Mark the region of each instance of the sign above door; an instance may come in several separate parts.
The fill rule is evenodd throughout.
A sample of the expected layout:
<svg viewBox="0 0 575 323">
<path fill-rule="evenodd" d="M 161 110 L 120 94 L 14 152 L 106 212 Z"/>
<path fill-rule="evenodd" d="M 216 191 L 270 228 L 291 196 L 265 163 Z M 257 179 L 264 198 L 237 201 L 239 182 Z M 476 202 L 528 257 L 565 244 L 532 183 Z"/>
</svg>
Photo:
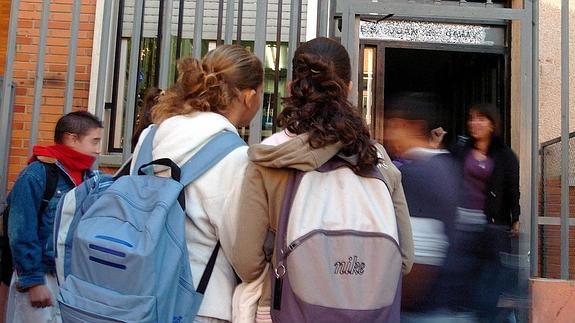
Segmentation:
<svg viewBox="0 0 575 323">
<path fill-rule="evenodd" d="M 377 22 L 361 21 L 360 26 L 360 39 L 372 39 L 394 41 L 433 43 L 465 45 L 500 46 L 504 46 L 504 28 L 482 25 L 428 22 L 401 20 L 386 20 Z"/>
</svg>

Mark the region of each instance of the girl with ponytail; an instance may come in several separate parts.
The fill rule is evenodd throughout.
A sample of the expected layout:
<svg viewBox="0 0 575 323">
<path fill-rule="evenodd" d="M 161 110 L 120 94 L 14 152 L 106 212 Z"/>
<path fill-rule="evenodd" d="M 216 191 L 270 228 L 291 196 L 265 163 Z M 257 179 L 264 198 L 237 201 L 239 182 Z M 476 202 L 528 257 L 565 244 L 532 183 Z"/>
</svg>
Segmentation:
<svg viewBox="0 0 575 323">
<path fill-rule="evenodd" d="M 243 47 L 230 45 L 222 45 L 206 54 L 201 60 L 190 58 L 181 59 L 177 64 L 178 78 L 174 85 L 159 97 L 151 113 L 152 121 L 158 126 L 153 141 L 153 159 L 168 158 L 180 166 L 187 161 L 206 143 L 215 135 L 223 130 L 237 134 L 237 128 L 248 124 L 260 107 L 263 82 L 263 68 L 259 59 Z M 236 276 L 226 256 L 230 254 L 229 244 L 230 237 L 221 233 L 221 226 L 225 218 L 234 215 L 230 210 L 234 208 L 237 202 L 239 186 L 248 162 L 246 146 L 235 149 L 223 158 L 213 167 L 184 189 L 186 201 L 194 201 L 187 204 L 185 212 L 188 218 L 185 228 L 190 264 L 195 286 L 197 288 L 205 268 L 219 240 L 223 246 L 219 253 L 200 308 L 194 322 L 228 322 L 232 320 L 231 308 L 233 291 L 236 284 Z M 144 130 L 135 149 L 135 159 L 148 132 Z"/>
<path fill-rule="evenodd" d="M 277 233 L 280 214 L 289 179 L 294 170 L 309 172 L 316 170 L 332 160 L 344 161 L 355 174 L 359 174 L 379 169 L 388 188 L 398 224 L 403 274 L 409 272 L 413 261 L 413 248 L 409 218 L 399 172 L 393 165 L 384 149 L 371 140 L 367 126 L 358 110 L 347 99 L 351 86 L 351 67 L 348 53 L 340 43 L 326 38 L 316 38 L 301 45 L 295 52 L 293 60 L 293 80 L 289 85 L 289 96 L 283 99 L 283 110 L 277 118 L 278 125 L 284 129 L 268 138 L 258 145 L 253 145 L 248 151 L 250 160 L 242 188 L 241 204 L 236 217 L 230 218 L 225 227 L 235 239 L 231 247 L 230 260 L 240 278 L 246 283 L 263 281 L 255 319 L 262 321 L 269 320 L 272 286 L 265 273 L 269 261 L 274 267 L 278 250 L 274 250 L 274 243 L 269 232 Z M 328 196 L 342 192 L 330 187 L 306 187 L 304 195 L 302 186 L 296 195 Z M 346 196 L 336 200 L 347 203 L 353 199 L 353 191 L 347 190 Z M 309 211 L 310 216 L 316 216 L 323 207 L 320 200 L 318 208 Z M 351 207 L 346 204 L 342 208 Z"/>
</svg>

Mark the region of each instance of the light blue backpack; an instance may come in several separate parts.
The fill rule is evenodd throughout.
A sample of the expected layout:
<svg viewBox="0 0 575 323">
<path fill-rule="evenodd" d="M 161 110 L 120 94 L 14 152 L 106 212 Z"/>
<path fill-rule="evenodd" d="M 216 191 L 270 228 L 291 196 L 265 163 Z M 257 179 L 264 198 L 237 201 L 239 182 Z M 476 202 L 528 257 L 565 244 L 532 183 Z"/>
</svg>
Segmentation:
<svg viewBox="0 0 575 323">
<path fill-rule="evenodd" d="M 144 141 L 134 168 L 138 173 L 114 179 L 110 176 L 96 177 L 79 186 L 62 199 L 57 211 L 55 227 L 56 265 L 60 288 L 59 303 L 63 322 L 192 322 L 198 311 L 219 250 L 219 241 L 213 252 L 198 287 L 194 289 L 185 236 L 185 203 L 183 189 L 213 166 L 234 149 L 246 143 L 235 133 L 224 131 L 217 134 L 180 168 L 168 158 L 152 161 L 151 146 L 156 127 L 153 127 Z M 151 165 L 163 165 L 171 168 L 171 178 L 155 176 Z"/>
</svg>

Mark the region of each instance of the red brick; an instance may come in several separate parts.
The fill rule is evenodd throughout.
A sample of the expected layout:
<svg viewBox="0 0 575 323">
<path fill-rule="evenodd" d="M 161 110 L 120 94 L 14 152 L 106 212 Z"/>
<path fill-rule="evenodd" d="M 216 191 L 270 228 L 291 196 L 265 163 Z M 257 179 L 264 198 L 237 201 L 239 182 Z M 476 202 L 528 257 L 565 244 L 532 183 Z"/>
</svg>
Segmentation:
<svg viewBox="0 0 575 323">
<path fill-rule="evenodd" d="M 11 138 L 11 151 L 9 157 L 9 186 L 11 186 L 20 169 L 26 164 L 31 124 L 31 114 L 34 101 L 34 84 L 36 65 L 38 53 L 39 30 L 42 4 L 43 0 L 21 0 L 16 45 L 16 56 L 14 66 L 14 82 L 17 84 L 13 120 L 13 130 Z M 74 0 L 50 0 L 49 26 L 45 62 L 43 89 L 42 93 L 38 139 L 38 143 L 51 143 L 55 124 L 63 110 L 63 101 L 69 50 L 71 13 Z M 83 0 L 81 7 L 81 18 L 78 42 L 77 60 L 74 89 L 73 105 L 75 109 L 86 109 L 88 99 L 91 64 L 93 30 L 96 4 L 96 0 Z"/>
</svg>

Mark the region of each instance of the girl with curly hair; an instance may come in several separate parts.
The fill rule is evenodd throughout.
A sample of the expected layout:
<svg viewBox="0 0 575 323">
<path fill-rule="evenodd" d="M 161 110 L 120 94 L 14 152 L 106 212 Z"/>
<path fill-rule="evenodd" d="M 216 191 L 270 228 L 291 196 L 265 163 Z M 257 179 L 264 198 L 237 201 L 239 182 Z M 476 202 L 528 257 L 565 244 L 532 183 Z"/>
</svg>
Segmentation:
<svg viewBox="0 0 575 323">
<path fill-rule="evenodd" d="M 283 110 L 278 117 L 278 126 L 285 128 L 258 145 L 253 145 L 248 152 L 250 160 L 242 188 L 241 204 L 237 214 L 225 228 L 232 231 L 230 235 L 236 237 L 231 248 L 230 259 L 239 276 L 244 282 L 263 281 L 262 294 L 258 302 L 256 318 L 264 321 L 269 318 L 272 290 L 270 279 L 262 279 L 269 263 L 274 270 L 279 251 L 274 246 L 272 235 L 278 232 L 278 224 L 287 185 L 294 171 L 312 172 L 335 159 L 343 161 L 352 172 L 350 177 L 373 170 L 380 171 L 389 192 L 388 197 L 396 218 L 399 234 L 400 256 L 396 267 L 397 273 L 409 273 L 413 259 L 413 252 L 409 216 L 398 170 L 394 167 L 384 149 L 372 141 L 367 127 L 359 111 L 347 99 L 351 85 L 351 69 L 349 56 L 342 44 L 327 38 L 316 38 L 301 45 L 296 51 L 293 60 L 293 80 L 289 86 L 289 96 L 283 99 Z M 381 203 L 378 197 L 361 206 L 350 201 L 364 201 L 370 198 L 353 199 L 359 193 L 339 187 L 316 187 L 300 186 L 297 195 L 318 196 L 317 207 L 308 214 L 322 219 L 297 218 L 301 221 L 324 222 L 325 213 L 317 210 L 332 209 L 334 205 L 325 205 L 327 197 L 338 204 L 334 209 L 348 209 L 356 207 L 369 208 L 372 202 L 379 207 Z"/>
</svg>

